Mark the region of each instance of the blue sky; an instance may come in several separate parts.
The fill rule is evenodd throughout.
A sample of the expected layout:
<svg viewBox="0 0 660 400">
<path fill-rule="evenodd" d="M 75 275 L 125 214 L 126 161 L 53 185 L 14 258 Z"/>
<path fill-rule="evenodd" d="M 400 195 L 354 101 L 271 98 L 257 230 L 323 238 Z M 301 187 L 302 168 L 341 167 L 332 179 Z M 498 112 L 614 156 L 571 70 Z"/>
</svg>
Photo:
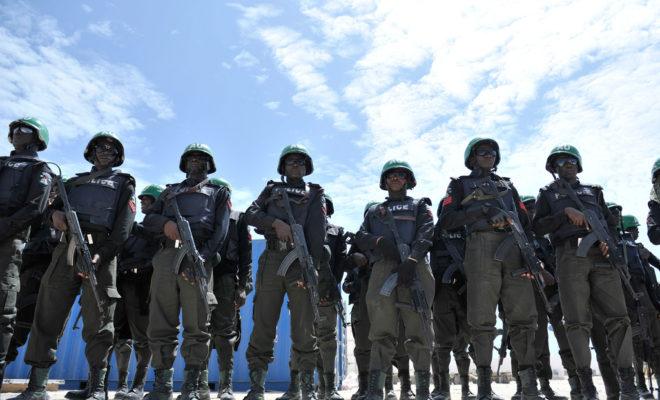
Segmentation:
<svg viewBox="0 0 660 400">
<path fill-rule="evenodd" d="M 388 158 L 403 158 L 411 162 L 420 184 L 411 194 L 431 197 L 436 204 L 443 195 L 450 177 L 466 173 L 462 161 L 464 146 L 475 135 L 494 136 L 502 146 L 501 174 L 512 178 L 521 193 L 534 194 L 551 179 L 543 168 L 546 155 L 555 144 L 574 143 L 583 152 L 586 181 L 606 186 L 606 199 L 624 204 L 624 210 L 644 219 L 650 184 L 649 171 L 660 144 L 660 4 L 652 1 L 454 2 L 425 1 L 409 2 L 356 0 L 279 2 L 275 3 L 203 1 L 181 3 L 176 1 L 65 1 L 1 2 L 0 16 L 0 125 L 26 114 L 40 117 L 51 130 L 51 145 L 42 157 L 62 163 L 67 173 L 89 169 L 81 154 L 86 141 L 98 130 L 114 130 L 125 142 L 127 161 L 123 168 L 136 176 L 139 185 L 179 181 L 178 158 L 185 145 L 192 142 L 208 143 L 215 151 L 219 174 L 234 184 L 234 205 L 244 209 L 269 179 L 277 179 L 275 167 L 280 149 L 288 143 L 301 142 L 310 148 L 317 168 L 310 180 L 322 184 L 335 200 L 336 222 L 356 230 L 365 202 L 384 197 L 378 186 L 379 169 Z M 10 147 L 5 141 L 0 148 L 6 154 Z"/>
</svg>

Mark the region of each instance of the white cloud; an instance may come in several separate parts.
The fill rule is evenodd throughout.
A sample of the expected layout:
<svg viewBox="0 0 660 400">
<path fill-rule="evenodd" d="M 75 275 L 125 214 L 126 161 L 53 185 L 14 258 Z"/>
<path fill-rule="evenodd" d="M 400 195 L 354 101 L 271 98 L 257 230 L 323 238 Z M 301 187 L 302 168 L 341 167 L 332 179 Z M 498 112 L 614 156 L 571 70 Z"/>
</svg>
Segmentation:
<svg viewBox="0 0 660 400">
<path fill-rule="evenodd" d="M 60 30 L 55 20 L 49 16 L 36 14 L 33 10 L 22 5 L 14 7 L 3 7 L 0 13 L 3 22 L 0 28 L 0 72 L 4 79 L 0 80 L 0 123 L 5 125 L 17 117 L 28 115 L 37 116 L 46 123 L 51 133 L 51 147 L 73 140 L 84 138 L 102 129 L 112 130 L 127 138 L 130 132 L 143 128 L 143 119 L 137 116 L 152 115 L 160 119 L 172 119 L 174 115 L 170 101 L 153 87 L 137 68 L 131 65 L 109 62 L 101 59 L 91 62 L 81 62 L 67 51 L 67 46 L 75 40 L 68 37 Z"/>
<path fill-rule="evenodd" d="M 264 106 L 270 110 L 276 110 L 279 108 L 280 104 L 280 102 L 278 101 L 272 101 L 264 103 Z"/>
<path fill-rule="evenodd" d="M 253 67 L 259 64 L 259 60 L 252 54 L 246 50 L 242 50 L 239 54 L 235 56 L 233 60 L 238 66 L 243 67 L 250 68 L 248 67 Z"/>
<path fill-rule="evenodd" d="M 241 12 L 241 16 L 238 20 L 238 24 L 241 29 L 245 31 L 249 31 L 260 23 L 264 19 L 276 17 L 282 14 L 280 10 L 269 4 L 259 4 L 252 6 L 246 6 L 236 3 L 228 3 L 228 6 Z"/>
<path fill-rule="evenodd" d="M 84 12 L 89 13 L 91 13 L 93 10 L 93 8 L 87 4 L 83 4 L 85 3 L 81 4 L 81 8 L 82 8 Z"/>
<path fill-rule="evenodd" d="M 88 30 L 93 33 L 100 36 L 107 38 L 114 36 L 114 33 L 111 25 L 112 25 L 111 21 L 105 20 L 103 21 L 99 21 L 88 25 Z"/>
<path fill-rule="evenodd" d="M 269 75 L 265 74 L 258 74 L 260 75 L 256 75 L 255 78 L 257 82 L 257 83 L 261 84 L 265 82 L 269 77 Z"/>
</svg>

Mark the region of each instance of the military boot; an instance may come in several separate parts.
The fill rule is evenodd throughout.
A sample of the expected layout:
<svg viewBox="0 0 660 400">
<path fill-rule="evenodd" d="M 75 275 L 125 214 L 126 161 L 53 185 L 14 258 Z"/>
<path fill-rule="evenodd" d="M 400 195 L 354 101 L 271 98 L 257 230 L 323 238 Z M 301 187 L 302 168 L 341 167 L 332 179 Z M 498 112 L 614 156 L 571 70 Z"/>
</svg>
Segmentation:
<svg viewBox="0 0 660 400">
<path fill-rule="evenodd" d="M 317 399 L 320 400 L 325 400 L 326 394 L 326 387 L 325 378 L 323 373 L 321 369 L 319 369 L 318 378 L 318 384 L 316 392 L 317 394 Z"/>
<path fill-rule="evenodd" d="M 598 395 L 592 379 L 592 371 L 590 367 L 584 368 L 578 368 L 577 372 L 579 379 L 583 400 L 598 400 Z"/>
<path fill-rule="evenodd" d="M 286 392 L 281 396 L 276 398 L 276 400 L 300 400 L 300 375 L 298 370 L 290 370 L 290 383 L 288 388 Z"/>
<path fill-rule="evenodd" d="M 519 374 L 516 373 L 515 377 L 516 387 L 516 392 L 512 395 L 511 400 L 520 400 L 522 395 L 522 387 L 521 380 Z"/>
<path fill-rule="evenodd" d="M 368 382 L 366 400 L 383 400 L 383 392 L 385 381 L 385 373 L 381 370 L 374 369 L 369 372 Z"/>
<path fill-rule="evenodd" d="M 152 391 L 144 396 L 144 400 L 173 400 L 173 369 L 156 369 L 155 372 L 155 378 Z"/>
<path fill-rule="evenodd" d="M 430 400 L 430 395 L 429 391 L 430 385 L 431 375 L 430 371 L 426 370 L 420 371 L 415 371 L 416 385 L 416 393 L 415 400 Z"/>
<path fill-rule="evenodd" d="M 265 386 L 265 382 L 267 370 L 265 369 L 252 369 L 249 371 L 250 385 L 250 390 L 244 398 L 244 400 L 264 400 Z"/>
<path fill-rule="evenodd" d="M 202 369 L 199 376 L 198 383 L 198 391 L 200 400 L 210 400 L 210 389 L 208 379 L 208 369 Z"/>
<path fill-rule="evenodd" d="M 437 374 L 434 374 L 434 382 L 436 380 L 437 375 L 437 382 L 434 383 L 435 389 L 431 394 L 432 400 L 450 400 L 451 398 L 450 392 L 449 373 L 448 371 L 441 371 Z"/>
<path fill-rule="evenodd" d="M 141 400 L 144 395 L 144 386 L 148 369 L 148 367 L 137 367 L 135 373 L 131 389 L 125 396 L 125 400 Z"/>
<path fill-rule="evenodd" d="M 0 393 L 2 388 L 4 378 L 4 374 L 6 366 L 6 364 L 4 363 L 0 363 Z"/>
<path fill-rule="evenodd" d="M 607 368 L 603 368 L 599 365 L 602 380 L 603 380 L 607 398 L 607 400 L 619 400 L 620 390 L 618 377 L 613 368 L 609 367 Z"/>
<path fill-rule="evenodd" d="M 218 398 L 222 400 L 236 400 L 233 394 L 232 383 L 232 371 L 220 370 L 220 377 L 218 393 Z"/>
<path fill-rule="evenodd" d="M 67 391 L 64 396 L 65 398 L 70 399 L 78 400 L 79 399 L 84 399 L 88 397 L 88 382 L 90 381 L 91 377 L 89 371 L 88 373 L 88 378 L 86 382 L 85 383 L 85 387 L 82 389 Z"/>
<path fill-rule="evenodd" d="M 388 372 L 385 377 L 384 386 L 384 399 L 387 400 L 398 400 L 396 395 L 394 391 L 393 382 L 393 376 L 391 368 L 390 370 L 389 368 Z"/>
<path fill-rule="evenodd" d="M 650 400 L 654 399 L 654 396 L 648 388 L 646 384 L 643 368 L 641 365 L 640 368 L 635 368 L 635 372 L 636 378 L 637 389 L 641 398 L 646 400 Z"/>
<path fill-rule="evenodd" d="M 433 369 L 431 376 L 433 385 L 433 390 L 430 395 L 432 399 L 438 398 L 440 395 L 440 376 L 436 369 Z"/>
<path fill-rule="evenodd" d="M 300 372 L 300 380 L 301 396 L 301 400 L 317 400 L 317 395 L 315 390 L 314 381 L 314 370 L 304 370 Z"/>
<path fill-rule="evenodd" d="M 570 396 L 571 400 L 582 400 L 582 396 L 579 378 L 578 376 L 571 376 L 568 380 L 569 385 L 571 390 L 570 391 Z"/>
<path fill-rule="evenodd" d="M 544 397 L 548 400 L 568 400 L 568 398 L 564 396 L 558 396 L 551 387 L 549 381 L 549 379 L 545 378 L 539 378 L 540 388 L 540 390 Z"/>
<path fill-rule="evenodd" d="M 356 392 L 352 395 L 350 400 L 363 400 L 363 399 L 366 395 L 367 391 L 368 379 L 369 374 L 364 372 L 360 372 L 358 376 L 358 388 Z"/>
<path fill-rule="evenodd" d="M 472 391 L 471 393 L 469 376 L 470 375 L 466 374 L 465 375 L 461 374 L 460 376 L 461 386 L 461 400 L 476 400 L 476 396 Z"/>
<path fill-rule="evenodd" d="M 634 379 L 634 370 L 631 366 L 627 368 L 619 368 L 618 370 L 620 393 L 620 400 L 639 400 L 639 393 L 635 384 Z"/>
<path fill-rule="evenodd" d="M 30 373 L 28 385 L 24 391 L 17 396 L 8 400 L 49 400 L 50 398 L 46 390 L 47 381 L 48 381 L 49 368 L 42 368 L 32 367 Z"/>
<path fill-rule="evenodd" d="M 114 400 L 121 400 L 125 399 L 129 391 L 127 381 L 128 375 L 128 371 L 118 371 L 118 380 L 117 389 L 115 393 Z"/>
<path fill-rule="evenodd" d="M 105 368 L 90 368 L 89 379 L 87 385 L 88 394 L 86 398 L 88 400 L 107 400 L 105 384 L 105 381 L 107 369 Z"/>
<path fill-rule="evenodd" d="M 201 371 L 199 368 L 195 368 L 191 367 L 184 370 L 184 381 L 181 390 L 180 400 L 200 400 L 199 383 Z"/>
<path fill-rule="evenodd" d="M 411 380 L 409 370 L 400 370 L 398 374 L 401 386 L 399 400 L 412 400 L 416 398 L 415 394 L 411 388 Z M 430 380 L 430 372 L 429 374 L 429 382 Z"/>
<path fill-rule="evenodd" d="M 336 389 L 335 378 L 335 372 L 325 373 L 324 374 L 326 400 L 344 400 L 342 396 L 338 392 Z"/>
<path fill-rule="evenodd" d="M 477 367 L 478 386 L 477 399 L 480 400 L 492 400 L 492 390 L 491 386 L 492 376 L 492 371 L 490 367 Z"/>
<path fill-rule="evenodd" d="M 521 400 L 543 400 L 544 398 L 540 393 L 537 386 L 537 381 L 536 372 L 533 367 L 529 367 L 525 369 L 518 372 L 521 381 L 522 391 Z"/>
</svg>

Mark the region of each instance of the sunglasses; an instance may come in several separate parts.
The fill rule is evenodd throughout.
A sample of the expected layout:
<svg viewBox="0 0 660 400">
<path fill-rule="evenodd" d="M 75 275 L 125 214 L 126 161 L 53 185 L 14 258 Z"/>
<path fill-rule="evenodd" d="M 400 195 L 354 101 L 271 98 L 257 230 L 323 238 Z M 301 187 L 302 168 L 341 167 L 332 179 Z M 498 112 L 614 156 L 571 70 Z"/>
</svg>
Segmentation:
<svg viewBox="0 0 660 400">
<path fill-rule="evenodd" d="M 109 153 L 116 155 L 120 152 L 117 149 L 114 145 L 105 143 L 106 144 L 96 144 L 94 148 L 96 152 Z"/>
<path fill-rule="evenodd" d="M 34 134 L 35 132 L 33 128 L 25 126 L 17 126 L 19 127 L 15 127 L 12 132 L 15 135 L 19 135 L 23 134 L 27 135 L 30 134 Z"/>
<path fill-rule="evenodd" d="M 497 153 L 497 151 L 490 149 L 479 149 L 475 151 L 475 153 L 477 156 L 484 157 L 490 156 L 491 157 L 496 157 Z"/>
<path fill-rule="evenodd" d="M 305 164 L 306 164 L 304 159 L 289 159 L 285 161 L 285 164 L 288 166 L 305 166 Z"/>
<path fill-rule="evenodd" d="M 387 174 L 387 179 L 392 179 L 396 178 L 401 180 L 406 179 L 408 175 L 406 172 L 401 172 L 397 171 L 395 172 L 391 172 Z"/>
<path fill-rule="evenodd" d="M 555 161 L 555 165 L 558 167 L 562 167 L 568 163 L 569 164 L 574 166 L 578 164 L 578 160 L 574 158 L 560 158 Z"/>
</svg>

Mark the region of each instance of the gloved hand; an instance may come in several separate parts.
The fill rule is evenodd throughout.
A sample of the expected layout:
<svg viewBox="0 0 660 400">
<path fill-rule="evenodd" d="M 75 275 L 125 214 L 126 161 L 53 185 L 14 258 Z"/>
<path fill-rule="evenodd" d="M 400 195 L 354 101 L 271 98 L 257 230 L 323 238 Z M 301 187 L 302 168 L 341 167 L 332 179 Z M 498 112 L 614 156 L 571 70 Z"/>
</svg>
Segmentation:
<svg viewBox="0 0 660 400">
<path fill-rule="evenodd" d="M 509 223 L 509 217 L 507 213 L 495 207 L 490 207 L 486 209 L 485 213 L 488 218 L 489 224 L 495 227 L 506 227 Z"/>
<path fill-rule="evenodd" d="M 385 258 L 391 260 L 400 261 L 400 256 L 396 244 L 391 240 L 385 237 L 380 237 L 377 242 L 377 247 Z"/>
<path fill-rule="evenodd" d="M 408 257 L 407 259 L 394 268 L 392 271 L 398 273 L 398 279 L 397 284 L 406 287 L 410 287 L 412 283 L 415 276 L 415 270 L 417 263 L 416 261 Z"/>
</svg>

